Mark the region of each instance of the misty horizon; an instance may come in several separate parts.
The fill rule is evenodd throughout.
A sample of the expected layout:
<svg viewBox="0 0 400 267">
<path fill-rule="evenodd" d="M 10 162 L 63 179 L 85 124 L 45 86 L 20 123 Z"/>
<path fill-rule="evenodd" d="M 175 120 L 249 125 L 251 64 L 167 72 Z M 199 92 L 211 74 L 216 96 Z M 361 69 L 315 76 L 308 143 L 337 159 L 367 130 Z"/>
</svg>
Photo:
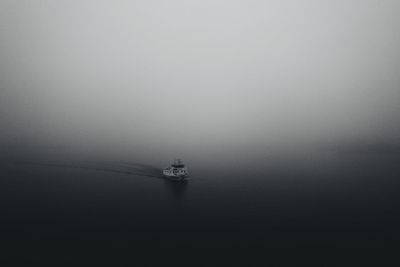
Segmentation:
<svg viewBox="0 0 400 267">
<path fill-rule="evenodd" d="M 2 41 L 0 49 L 0 105 L 1 145 L 11 147 L 32 147 L 98 150 L 147 150 L 152 153 L 189 155 L 203 150 L 205 154 L 220 151 L 251 151 L 255 148 L 307 144 L 321 144 L 359 142 L 367 144 L 399 144 L 400 78 L 400 41 L 398 12 L 400 5 L 397 1 L 336 1 L 331 3 L 312 0 L 301 2 L 289 1 L 119 1 L 43 1 L 39 4 L 25 1 L 2 1 L 0 11 L 0 33 Z"/>
</svg>

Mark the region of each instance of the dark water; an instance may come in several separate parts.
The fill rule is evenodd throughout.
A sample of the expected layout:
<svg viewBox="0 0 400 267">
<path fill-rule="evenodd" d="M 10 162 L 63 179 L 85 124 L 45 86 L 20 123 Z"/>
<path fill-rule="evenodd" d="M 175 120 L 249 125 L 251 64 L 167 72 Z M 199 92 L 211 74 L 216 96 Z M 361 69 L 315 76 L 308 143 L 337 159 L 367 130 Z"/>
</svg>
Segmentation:
<svg viewBox="0 0 400 267">
<path fill-rule="evenodd" d="M 1 266 L 40 265 L 47 264 L 58 265 L 133 265 L 238 266 L 298 265 L 319 266 L 353 266 L 399 264 L 400 234 L 399 228 L 400 218 L 400 155 L 396 153 L 376 152 L 338 153 L 330 152 L 311 155 L 305 159 L 263 159 L 225 164 L 203 165 L 190 162 L 191 179 L 182 183 L 165 180 L 160 176 L 161 168 L 152 164 L 125 161 L 115 162 L 98 162 L 42 159 L 4 160 L 1 164 L 0 194 L 1 230 Z"/>
</svg>

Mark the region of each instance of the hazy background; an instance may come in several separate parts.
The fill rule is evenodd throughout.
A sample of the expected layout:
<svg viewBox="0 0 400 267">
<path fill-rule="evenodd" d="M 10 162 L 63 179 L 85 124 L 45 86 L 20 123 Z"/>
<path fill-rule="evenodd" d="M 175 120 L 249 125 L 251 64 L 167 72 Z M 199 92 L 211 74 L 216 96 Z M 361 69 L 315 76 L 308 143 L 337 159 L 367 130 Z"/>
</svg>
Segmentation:
<svg viewBox="0 0 400 267">
<path fill-rule="evenodd" d="M 14 1 L 0 0 L 0 145 L 9 150 L 52 151 L 58 153 L 106 153 L 129 156 L 138 155 L 146 160 L 165 160 L 178 156 L 191 160 L 232 156 L 250 157 L 267 148 L 316 144 L 351 143 L 397 145 L 400 137 L 400 2 L 396 0 L 285 1 L 225 1 L 219 0 L 177 1 Z"/>
</svg>

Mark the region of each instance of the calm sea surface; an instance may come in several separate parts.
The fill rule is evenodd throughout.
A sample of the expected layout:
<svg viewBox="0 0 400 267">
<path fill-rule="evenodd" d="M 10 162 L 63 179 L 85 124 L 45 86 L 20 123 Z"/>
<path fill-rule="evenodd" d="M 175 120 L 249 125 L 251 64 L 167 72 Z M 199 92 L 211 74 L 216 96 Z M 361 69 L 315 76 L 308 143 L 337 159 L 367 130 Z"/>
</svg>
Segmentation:
<svg viewBox="0 0 400 267">
<path fill-rule="evenodd" d="M 400 156 L 397 152 L 343 153 L 327 152 L 313 155 L 304 160 L 283 159 L 266 159 L 208 164 L 187 163 L 192 177 L 186 182 L 174 182 L 161 178 L 161 166 L 155 166 L 149 162 L 87 162 L 68 160 L 35 159 L 6 161 L 1 162 L 0 196 L 1 262 L 4 266 L 13 265 L 51 264 L 58 265 L 95 264 L 119 265 L 123 264 L 142 265 L 146 264 L 204 266 L 238 265 L 242 266 L 275 264 L 280 265 L 340 266 L 377 265 L 400 262 L 397 253 L 400 248 L 400 181 Z"/>
</svg>

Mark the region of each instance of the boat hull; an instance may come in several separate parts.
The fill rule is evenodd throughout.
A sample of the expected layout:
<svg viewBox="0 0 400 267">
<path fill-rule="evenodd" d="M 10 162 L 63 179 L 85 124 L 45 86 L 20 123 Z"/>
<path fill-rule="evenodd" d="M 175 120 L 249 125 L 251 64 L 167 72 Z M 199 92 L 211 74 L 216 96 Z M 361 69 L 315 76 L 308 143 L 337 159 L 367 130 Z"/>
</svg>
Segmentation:
<svg viewBox="0 0 400 267">
<path fill-rule="evenodd" d="M 170 180 L 179 181 L 185 180 L 188 176 L 189 175 L 177 175 L 165 174 L 164 172 L 163 176 L 168 179 Z"/>
</svg>

